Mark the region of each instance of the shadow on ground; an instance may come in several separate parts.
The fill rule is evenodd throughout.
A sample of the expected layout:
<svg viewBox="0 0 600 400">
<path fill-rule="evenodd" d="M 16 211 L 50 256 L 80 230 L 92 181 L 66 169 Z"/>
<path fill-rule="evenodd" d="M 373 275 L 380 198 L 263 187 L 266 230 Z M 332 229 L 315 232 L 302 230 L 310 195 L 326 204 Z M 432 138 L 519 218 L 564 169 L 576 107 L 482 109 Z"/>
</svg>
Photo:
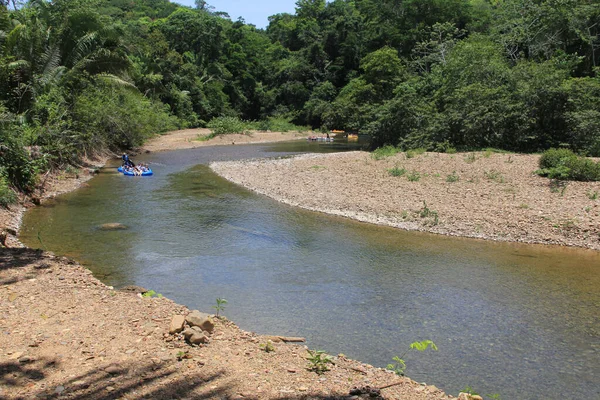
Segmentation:
<svg viewBox="0 0 600 400">
<path fill-rule="evenodd" d="M 84 373 L 50 384 L 44 381 L 49 375 L 60 371 L 61 364 L 59 359 L 37 359 L 21 358 L 0 363 L 0 398 L 13 399 L 49 398 L 99 400 L 117 399 L 121 398 L 132 399 L 259 399 L 263 398 L 259 392 L 241 394 L 237 392 L 237 382 L 232 379 L 223 371 L 210 374 L 203 373 L 201 369 L 192 373 L 185 373 L 180 370 L 188 366 L 184 363 L 170 362 L 155 364 L 150 360 L 142 365 L 136 363 L 104 365 L 96 367 Z M 348 399 L 350 396 L 344 393 L 332 396 L 299 394 L 278 397 L 274 400 L 299 400 L 303 399 L 326 400 Z"/>
</svg>

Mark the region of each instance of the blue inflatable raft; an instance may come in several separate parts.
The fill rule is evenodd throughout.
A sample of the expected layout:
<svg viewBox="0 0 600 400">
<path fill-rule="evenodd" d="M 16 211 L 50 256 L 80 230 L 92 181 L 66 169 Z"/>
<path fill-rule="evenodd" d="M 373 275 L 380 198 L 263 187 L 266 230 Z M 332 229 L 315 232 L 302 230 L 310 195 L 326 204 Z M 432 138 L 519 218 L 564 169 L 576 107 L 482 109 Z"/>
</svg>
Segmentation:
<svg viewBox="0 0 600 400">
<path fill-rule="evenodd" d="M 118 167 L 118 171 L 122 173 L 127 176 L 151 176 L 153 175 L 153 171 L 150 169 L 141 173 L 141 175 L 137 174 L 139 175 L 134 174 L 134 172 L 130 170 L 124 170 L 122 166 L 120 167 Z"/>
</svg>

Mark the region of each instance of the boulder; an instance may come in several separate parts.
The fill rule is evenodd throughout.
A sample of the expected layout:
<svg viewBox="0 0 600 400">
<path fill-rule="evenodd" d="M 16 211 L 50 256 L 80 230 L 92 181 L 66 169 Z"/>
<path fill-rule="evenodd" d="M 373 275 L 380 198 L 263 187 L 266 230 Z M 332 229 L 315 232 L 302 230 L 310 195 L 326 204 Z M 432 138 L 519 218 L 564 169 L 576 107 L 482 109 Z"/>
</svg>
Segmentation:
<svg viewBox="0 0 600 400">
<path fill-rule="evenodd" d="M 204 331 L 208 332 L 209 334 L 213 332 L 215 326 L 209 314 L 202 313 L 196 309 L 189 314 L 185 317 L 185 321 L 192 327 L 196 326 L 201 328 Z"/>
<path fill-rule="evenodd" d="M 173 334 L 181 332 L 183 330 L 185 321 L 185 317 L 181 315 L 174 315 L 170 323 L 169 334 Z"/>
<path fill-rule="evenodd" d="M 193 328 L 188 328 L 183 331 L 183 334 L 185 338 L 189 343 L 198 345 L 199 344 L 208 343 L 208 339 L 203 331 L 198 327 L 191 327 Z"/>
<path fill-rule="evenodd" d="M 107 223 L 100 225 L 98 228 L 101 230 L 110 231 L 119 230 L 123 230 L 130 229 L 126 225 L 119 223 Z"/>
</svg>

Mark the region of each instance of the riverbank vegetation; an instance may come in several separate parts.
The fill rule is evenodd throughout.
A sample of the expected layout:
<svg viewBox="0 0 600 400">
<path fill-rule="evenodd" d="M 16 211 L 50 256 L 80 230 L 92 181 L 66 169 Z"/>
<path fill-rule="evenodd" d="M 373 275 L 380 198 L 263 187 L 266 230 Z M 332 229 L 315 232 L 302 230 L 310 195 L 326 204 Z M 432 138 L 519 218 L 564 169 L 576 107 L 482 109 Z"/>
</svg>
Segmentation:
<svg viewBox="0 0 600 400">
<path fill-rule="evenodd" d="M 597 75 L 600 58 L 600 4 L 583 0 L 413 0 L 398 2 L 383 0 L 298 0 L 295 14 L 271 15 L 267 29 L 259 29 L 240 20 L 234 21 L 202 0 L 193 9 L 162 0 L 32 0 L 25 2 L 1 0 L 0 7 L 0 185 L 30 192 L 39 173 L 51 168 L 78 163 L 82 157 L 107 149 L 117 150 L 138 145 L 151 135 L 176 128 L 216 126 L 224 119 L 255 122 L 257 129 L 274 129 L 291 124 L 325 130 L 338 129 L 371 135 L 374 147 L 388 146 L 444 151 L 481 149 L 488 147 L 521 152 L 534 152 L 563 147 L 585 155 L 600 156 L 600 81 Z"/>
</svg>

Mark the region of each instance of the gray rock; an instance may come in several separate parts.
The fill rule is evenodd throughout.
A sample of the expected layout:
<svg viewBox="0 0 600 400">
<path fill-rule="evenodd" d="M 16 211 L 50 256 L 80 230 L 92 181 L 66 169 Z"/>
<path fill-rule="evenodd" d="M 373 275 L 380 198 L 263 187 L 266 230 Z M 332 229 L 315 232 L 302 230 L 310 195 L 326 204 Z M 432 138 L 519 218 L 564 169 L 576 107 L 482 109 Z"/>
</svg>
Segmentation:
<svg viewBox="0 0 600 400">
<path fill-rule="evenodd" d="M 208 343 L 208 339 L 204 333 L 205 332 L 194 332 L 188 341 L 192 344 L 198 345 Z"/>
<path fill-rule="evenodd" d="M 169 334 L 173 334 L 181 332 L 183 330 L 185 321 L 185 317 L 181 315 L 174 315 L 170 323 Z"/>
<path fill-rule="evenodd" d="M 107 223 L 100 225 L 98 228 L 101 230 L 110 231 L 119 230 L 123 230 L 130 229 L 126 225 L 119 223 Z"/>
<path fill-rule="evenodd" d="M 213 332 L 215 326 L 209 314 L 203 313 L 197 310 L 193 310 L 185 319 L 190 326 L 198 326 L 204 331 L 208 332 L 209 334 Z"/>
<path fill-rule="evenodd" d="M 186 340 L 187 341 L 192 344 L 198 344 L 207 343 L 208 339 L 202 329 L 198 327 L 191 327 L 193 328 L 188 328 L 183 331 L 183 334 Z"/>
<path fill-rule="evenodd" d="M 60 385 L 56 387 L 54 392 L 57 394 L 61 394 L 63 391 L 64 393 L 65 387 L 61 385 Z"/>
<path fill-rule="evenodd" d="M 128 285 L 119 289 L 119 291 L 133 293 L 144 293 L 148 291 L 148 290 L 142 287 L 133 285 Z"/>
<path fill-rule="evenodd" d="M 118 375 L 122 374 L 126 372 L 127 371 L 120 366 L 115 364 L 111 364 L 113 365 L 108 366 L 104 371 L 109 374 L 114 375 Z"/>
</svg>

